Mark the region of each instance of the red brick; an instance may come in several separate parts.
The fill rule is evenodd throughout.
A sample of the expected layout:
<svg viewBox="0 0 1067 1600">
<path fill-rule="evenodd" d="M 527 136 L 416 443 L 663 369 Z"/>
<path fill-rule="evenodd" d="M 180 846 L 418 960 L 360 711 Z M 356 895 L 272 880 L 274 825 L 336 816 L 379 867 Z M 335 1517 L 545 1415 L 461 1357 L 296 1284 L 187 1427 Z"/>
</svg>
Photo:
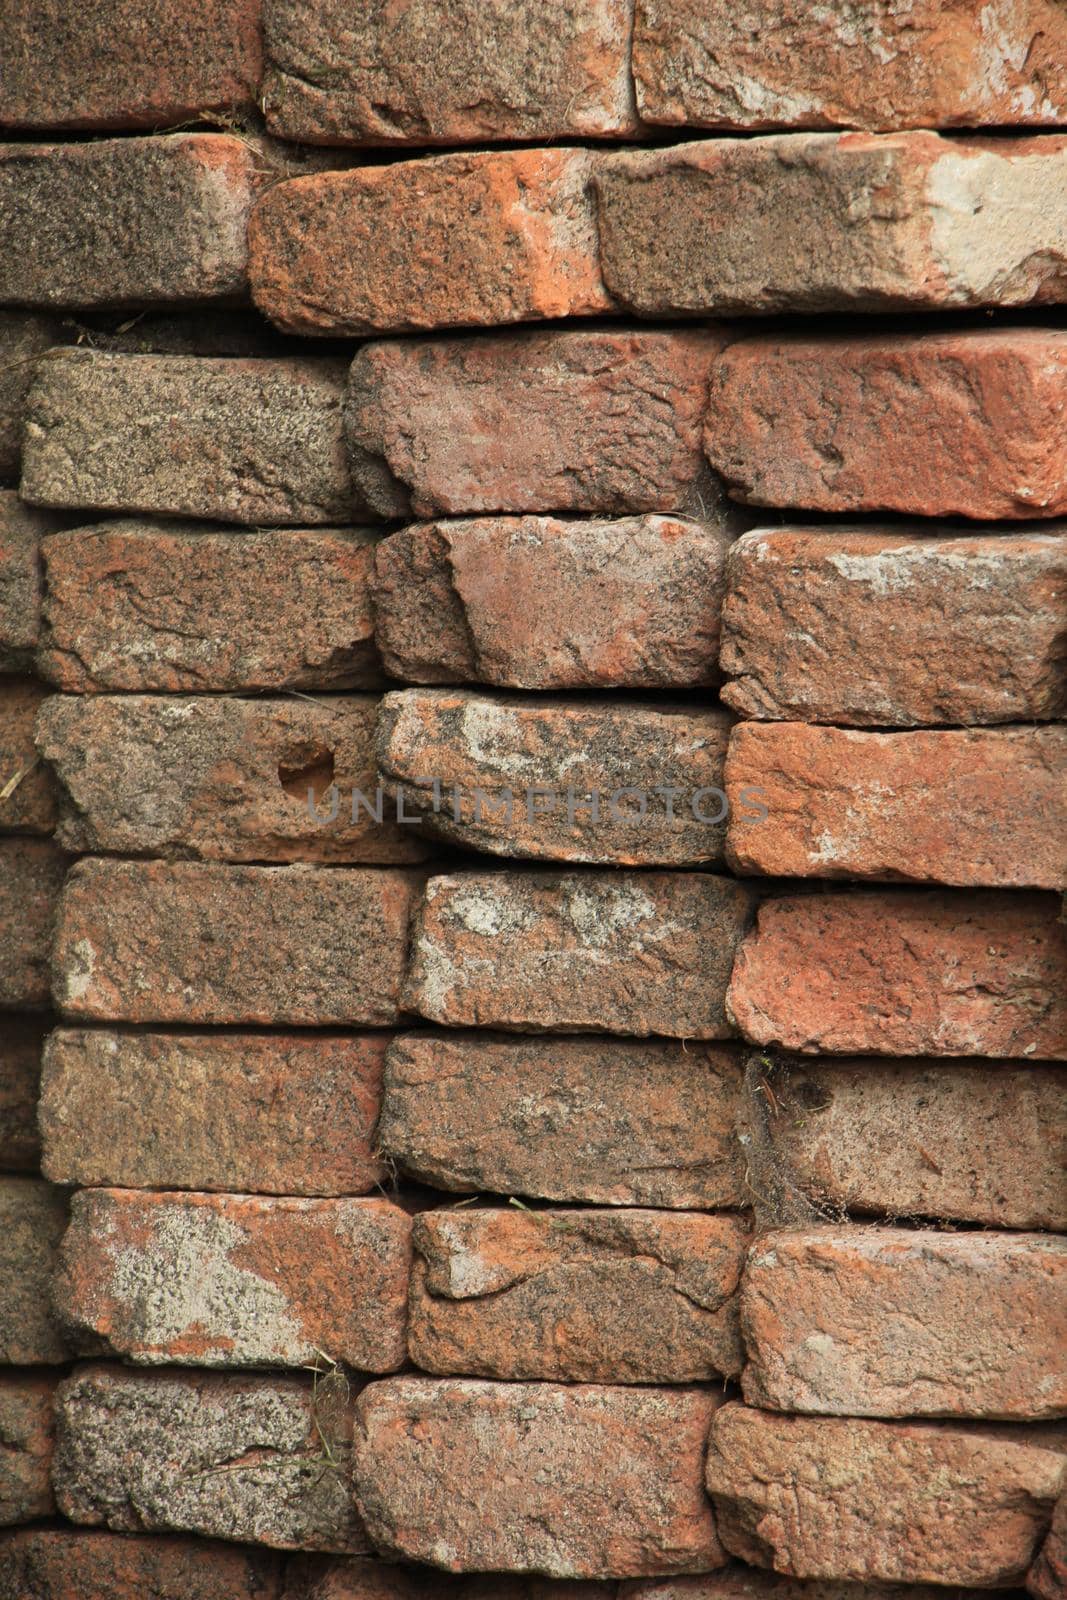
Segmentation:
<svg viewBox="0 0 1067 1600">
<path fill-rule="evenodd" d="M 502 324 L 605 312 L 613 305 L 601 282 L 591 182 L 596 157 L 575 148 L 459 154 L 318 174 L 281 183 L 254 208 L 249 227 L 250 274 L 255 302 L 274 323 L 290 333 L 334 335 Z"/>
<path fill-rule="evenodd" d="M 164 1033 L 63 1029 L 54 1031 L 46 1045 L 40 1108 L 45 1171 L 56 1182 L 149 1189 L 185 1189 L 315 1196 L 357 1194 L 373 1190 L 385 1177 L 385 1166 L 376 1154 L 374 1132 L 380 1108 L 383 1062 L 388 1034 Z"/>
<path fill-rule="evenodd" d="M 259 0 L 238 0 L 231 4 L 190 7 L 174 0 L 162 7 L 143 0 L 100 0 L 74 21 L 65 0 L 15 0 L 9 20 L 4 101 L 0 113 L 0 126 L 20 130 L 72 129 L 113 130 L 166 127 L 188 121 L 210 120 L 206 113 L 246 114 L 256 107 L 262 59 Z"/>
<path fill-rule="evenodd" d="M 779 723 L 739 725 L 732 730 L 725 770 L 730 809 L 726 856 L 735 872 L 801 877 L 905 880 L 956 885 L 1056 889 L 1067 885 L 1067 726 L 877 733 Z M 744 800 L 755 793 L 765 811 L 760 818 Z"/>
<path fill-rule="evenodd" d="M 54 352 L 41 363 L 28 401 L 21 492 L 28 500 L 46 505 L 200 518 L 252 525 L 306 526 L 352 522 L 364 508 L 350 481 L 342 437 L 343 364 L 335 359 L 293 358 L 264 360 L 187 356 L 107 354 L 78 350 Z"/>
<path fill-rule="evenodd" d="M 1027 1576 L 1027 1590 L 1037 1600 L 1060 1600 L 1067 1586 L 1067 1488 L 1058 1500 L 1049 1532 L 1037 1558 Z"/>
<path fill-rule="evenodd" d="M 754 1042 L 806 1053 L 1067 1058 L 1067 930 L 1057 921 L 1058 901 L 1053 895 L 987 892 L 887 891 L 789 897 L 763 902 L 757 924 L 738 955 L 727 1000 L 728 1010 L 743 1034 Z"/>
<path fill-rule="evenodd" d="M 371 542 L 358 530 L 229 530 L 122 521 L 52 536 L 41 546 L 49 585 L 39 663 L 41 673 L 62 690 L 91 693 L 103 690 L 180 692 L 368 688 L 382 683 L 368 592 L 374 552 Z"/>
<path fill-rule="evenodd" d="M 1067 1241 L 1040 1234 L 950 1234 L 894 1228 L 822 1228 L 764 1233 L 746 1259 L 740 1302 L 746 1352 L 743 1391 L 748 1404 L 778 1411 L 890 1417 L 929 1416 L 1039 1420 L 1067 1415 L 1067 1380 L 1060 1359 L 1067 1332 Z"/>
<path fill-rule="evenodd" d="M 747 1198 L 734 1127 L 740 1092 L 740 1073 L 735 1051 L 720 1045 L 689 1046 L 664 1040 L 538 1039 L 424 1032 L 399 1034 L 387 1051 L 384 1101 L 377 1135 L 384 1155 L 416 1179 L 445 1190 L 525 1195 L 553 1200 L 697 1210 L 743 1204 Z"/>
<path fill-rule="evenodd" d="M 20 468 L 25 402 L 34 377 L 38 359 L 50 346 L 64 342 L 65 331 L 59 318 L 24 312 L 0 310 L 0 481 L 17 481 Z M 0 493 L 0 506 L 7 496 Z"/>
<path fill-rule="evenodd" d="M 533 0 L 493 8 L 465 5 L 444 10 L 432 0 L 417 0 L 395 12 L 378 6 L 354 15 L 340 0 L 269 0 L 265 17 L 268 66 L 263 91 L 268 126 L 282 138 L 319 144 L 419 145 L 595 138 L 636 132 L 637 122 L 629 60 L 632 7 L 627 0 L 571 0 L 547 8 Z"/>
<path fill-rule="evenodd" d="M 920 0 L 903 10 L 890 9 L 880 0 L 860 0 L 845 9 L 798 6 L 794 0 L 761 0 L 743 11 L 721 0 L 637 0 L 633 66 L 640 114 L 648 123 L 741 129 L 856 127 L 870 129 L 999 125 L 1054 125 L 1067 119 L 1067 18 L 1056 0 L 1010 0 L 993 8 L 978 0 Z"/>
<path fill-rule="evenodd" d="M 429 683 L 475 681 L 513 688 L 548 689 L 624 687 L 681 689 L 718 682 L 719 614 L 729 536 L 723 528 L 682 519 L 651 516 L 613 521 L 571 521 L 545 517 L 489 518 L 409 526 L 379 543 L 376 553 L 373 592 L 376 634 L 388 672 L 403 680 Z"/>
<path fill-rule="evenodd" d="M 1067 513 L 1067 460 L 1061 446 L 1061 420 L 1067 412 L 1067 333 L 1051 329 L 1011 328 L 868 336 L 742 340 L 725 351 L 712 372 L 705 441 L 709 461 L 728 481 L 732 496 L 748 503 L 841 512 L 886 510 L 924 516 L 961 516 L 978 519 L 1049 518 Z"/>
<path fill-rule="evenodd" d="M 714 1568 L 725 1561 L 700 1481 L 705 1439 L 720 1396 L 706 1389 L 621 1388 L 401 1378 L 368 1385 L 358 1401 L 354 1474 L 357 1503 L 375 1546 L 384 1554 L 418 1560 L 449 1570 L 533 1572 L 560 1578 L 606 1578 Z"/>
<path fill-rule="evenodd" d="M 467 873 L 430 878 L 414 924 L 412 955 L 403 991 L 404 1007 L 448 1026 L 483 1026 L 523 1032 L 607 1032 L 641 1037 L 653 1034 L 690 1039 L 719 1039 L 731 1034 L 723 1004 L 733 958 L 751 914 L 749 891 L 731 879 L 695 874 L 530 871 L 523 873 Z"/>
<path fill-rule="evenodd" d="M 402 799 L 405 814 L 421 817 L 432 834 L 490 854 L 534 859 L 639 866 L 688 866 L 723 860 L 723 774 L 730 720 L 721 710 L 666 703 L 559 701 L 438 689 L 404 691 L 383 697 L 378 725 L 378 764 L 389 791 Z"/>
<path fill-rule="evenodd" d="M 77 1348 L 151 1366 L 172 1363 L 205 1367 L 310 1367 L 322 1360 L 372 1372 L 390 1372 L 404 1363 L 411 1220 L 407 1213 L 385 1200 L 275 1198 L 94 1189 L 75 1194 L 53 1286 L 56 1313 Z"/>
<path fill-rule="evenodd" d="M 0 1010 L 43 1006 L 49 998 L 49 958 L 58 897 L 66 875 L 68 858 L 47 839 L 0 838 L 0 927 L 5 931 L 0 943 Z"/>
<path fill-rule="evenodd" d="M 38 710 L 47 693 L 45 687 L 32 678 L 0 677 L 0 827 L 3 831 L 47 835 L 53 833 L 56 817 L 54 782 L 52 776 L 37 754 L 33 740 Z"/>
<path fill-rule="evenodd" d="M 513 1210 L 496 1208 L 424 1212 L 415 1222 L 409 1346 L 412 1362 L 428 1372 L 505 1379 L 534 1379 L 602 1383 L 689 1383 L 738 1373 L 743 1360 L 738 1322 L 737 1288 L 748 1239 L 747 1223 L 735 1216 L 702 1216 L 656 1211 Z"/>
<path fill-rule="evenodd" d="M 768 1066 L 765 1076 L 774 1102 L 765 1126 L 769 1158 L 791 1191 L 802 1193 L 825 1214 L 840 1216 L 843 1212 L 958 1220 L 992 1227 L 1067 1231 L 1067 1194 L 1062 1175 L 1067 1158 L 1067 1073 L 1055 1067 L 1025 1067 L 1006 1061 L 886 1061 L 859 1059 Z M 757 1085 L 758 1100 L 770 1111 L 771 1104 Z"/>
<path fill-rule="evenodd" d="M 149 1022 L 380 1026 L 395 1022 L 406 950 L 408 912 L 420 880 L 402 869 L 336 869 L 307 866 L 265 867 L 151 863 L 86 858 L 72 868 L 59 913 L 54 959 L 56 1004 L 68 1017 Z"/>
<path fill-rule="evenodd" d="M 0 1527 L 8 1527 L 51 1515 L 56 1509 L 50 1480 L 54 1447 L 53 1378 L 0 1372 Z"/>
<path fill-rule="evenodd" d="M 7 1015 L 0 1029 L 0 1169 L 35 1171 L 39 1165 L 40 1147 L 37 1125 L 37 1111 L 43 1038 L 48 1025 L 45 1018 Z"/>
<path fill-rule="evenodd" d="M 248 138 L 212 133 L 180 133 L 159 138 L 119 139 L 66 144 L 8 144 L 0 148 L 0 302 L 16 306 L 81 308 L 228 301 L 248 291 L 247 226 L 255 194 L 269 178 L 266 151 Z M 96 82 L 108 81 L 95 59 Z"/>
<path fill-rule="evenodd" d="M 938 1585 L 871 1586 L 832 1579 L 812 1582 L 799 1581 L 783 1575 L 736 1563 L 710 1574 L 656 1580 L 634 1581 L 619 1585 L 616 1600 L 946 1600 L 946 1591 Z M 988 1600 L 988 1590 L 952 1586 L 952 1600 Z"/>
<path fill-rule="evenodd" d="M 1067 260 L 1063 231 L 1067 216 L 1067 136 L 946 139 L 927 129 L 886 134 L 797 133 L 741 140 L 718 139 L 603 157 L 596 169 L 601 267 L 607 291 L 629 310 L 648 316 L 831 311 L 880 311 L 1061 302 L 1067 295 Z M 891 454 L 903 483 L 910 476 L 896 450 Z M 792 416 L 802 414 L 788 390 Z"/>
<path fill-rule="evenodd" d="M 1063 524 L 1049 524 L 1047 533 L 966 536 L 962 530 L 892 529 L 761 529 L 742 536 L 730 547 L 722 622 L 721 668 L 730 676 L 721 697 L 743 716 L 859 725 L 978 724 L 1048 719 L 1067 716 L 1067 687 L 1061 661 L 1062 598 L 1067 591 L 1067 542 Z"/>
<path fill-rule="evenodd" d="M 355 862 L 382 864 L 420 860 L 428 853 L 419 829 L 388 820 L 397 813 L 383 803 L 381 824 L 370 814 L 379 782 L 373 741 L 380 700 L 367 696 L 239 700 L 212 696 L 188 698 L 127 696 L 51 696 L 38 720 L 38 749 L 52 766 L 61 785 L 60 842 L 72 851 L 195 857 L 204 860 Z M 353 821 L 357 793 L 368 799 Z"/>
<path fill-rule="evenodd" d="M 0 1545 L 0 1598 L 7 1600 L 119 1600 L 245 1600 L 279 1600 L 282 1577 L 279 1556 L 237 1548 L 217 1542 L 146 1535 L 140 1536 L 55 1528 L 28 1528 L 9 1535 Z"/>
<path fill-rule="evenodd" d="M 81 1367 L 57 1389 L 56 1401 L 58 1429 L 53 1479 L 60 1512 L 73 1522 L 125 1532 L 175 1531 L 288 1549 L 365 1552 L 366 1538 L 351 1505 L 349 1470 L 352 1413 L 345 1382 L 338 1373 L 325 1379 L 167 1372 L 141 1373 L 102 1363 Z"/>
<path fill-rule="evenodd" d="M 352 364 L 346 406 L 346 429 L 354 479 L 369 503 L 385 516 L 468 513 L 579 511 L 610 514 L 690 511 L 709 521 L 718 507 L 722 490 L 702 459 L 701 438 L 710 369 L 724 342 L 715 330 L 601 330 L 504 333 L 492 337 L 373 343 L 360 350 Z"/>
<path fill-rule="evenodd" d="M 0 490 L 0 671 L 21 671 L 31 668 L 40 630 L 42 585 L 39 551 L 42 538 L 57 527 L 59 519 L 54 514 L 27 506 L 14 491 Z"/>
<path fill-rule="evenodd" d="M 71 1351 L 51 1311 L 50 1284 L 56 1260 L 56 1253 L 67 1222 L 67 1198 L 62 1191 L 33 1176 L 0 1176 L 0 1282 L 5 1287 L 0 1307 L 0 1363 L 20 1366 L 62 1363 Z"/>
<path fill-rule="evenodd" d="M 713 1420 L 706 1476 L 724 1545 L 742 1560 L 799 1578 L 1013 1587 L 1021 1580 L 1048 1521 L 1064 1468 L 1064 1458 L 1056 1449 L 1043 1447 L 1040 1427 L 1027 1435 L 1027 1442 L 991 1427 L 882 1422 L 856 1419 L 783 1417 L 729 1404 Z"/>
</svg>

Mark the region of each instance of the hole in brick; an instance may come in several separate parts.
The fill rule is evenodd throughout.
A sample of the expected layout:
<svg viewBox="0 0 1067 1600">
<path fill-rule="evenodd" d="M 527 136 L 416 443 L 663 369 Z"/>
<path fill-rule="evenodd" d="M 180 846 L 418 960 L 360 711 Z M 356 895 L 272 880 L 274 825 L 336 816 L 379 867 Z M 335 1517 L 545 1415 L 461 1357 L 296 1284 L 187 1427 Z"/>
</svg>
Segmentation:
<svg viewBox="0 0 1067 1600">
<path fill-rule="evenodd" d="M 308 743 L 296 746 L 279 761 L 278 774 L 280 785 L 286 793 L 302 803 L 306 803 L 310 788 L 316 806 L 322 802 L 335 779 L 335 766 L 333 754 L 328 748 Z"/>
</svg>

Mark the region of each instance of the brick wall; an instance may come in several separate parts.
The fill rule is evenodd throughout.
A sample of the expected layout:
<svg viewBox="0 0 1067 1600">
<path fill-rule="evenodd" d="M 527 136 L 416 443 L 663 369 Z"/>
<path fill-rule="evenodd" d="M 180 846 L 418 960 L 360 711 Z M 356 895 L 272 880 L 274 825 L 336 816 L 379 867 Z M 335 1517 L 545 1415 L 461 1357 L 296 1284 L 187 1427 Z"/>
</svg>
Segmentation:
<svg viewBox="0 0 1067 1600">
<path fill-rule="evenodd" d="M 12 0 L 0 76 L 0 1455 L 0 1600 L 924 1600 L 1027 1587 L 1035 1600 L 1066 1593 L 1067 950 L 1061 898 L 1067 879 L 1067 13 L 1061 1 L 527 0 L 166 0 Z"/>
</svg>

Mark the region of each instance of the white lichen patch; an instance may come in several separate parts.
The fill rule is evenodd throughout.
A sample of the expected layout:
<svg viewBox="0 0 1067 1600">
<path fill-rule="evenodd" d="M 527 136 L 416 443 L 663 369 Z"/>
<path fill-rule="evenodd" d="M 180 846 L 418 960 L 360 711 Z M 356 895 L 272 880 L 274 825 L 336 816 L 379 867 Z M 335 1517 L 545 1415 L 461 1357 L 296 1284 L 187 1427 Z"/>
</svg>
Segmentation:
<svg viewBox="0 0 1067 1600">
<path fill-rule="evenodd" d="M 61 974 L 58 999 L 62 1002 L 71 1003 L 81 1000 L 91 986 L 95 969 L 95 948 L 89 939 L 83 938 L 76 941 L 72 948 L 67 970 Z"/>
<path fill-rule="evenodd" d="M 634 884 L 600 885 L 592 889 L 579 881 L 567 886 L 564 899 L 564 914 L 584 946 L 596 949 L 602 948 L 616 940 L 618 933 L 656 921 L 657 906 L 647 893 Z"/>
<path fill-rule="evenodd" d="M 948 284 L 950 301 L 960 304 L 1027 304 L 1056 271 L 1067 274 L 1067 148 L 1054 152 L 1012 156 L 985 149 L 951 149 L 931 164 L 926 183 L 926 198 L 931 208 L 931 247 L 935 259 Z"/>
</svg>

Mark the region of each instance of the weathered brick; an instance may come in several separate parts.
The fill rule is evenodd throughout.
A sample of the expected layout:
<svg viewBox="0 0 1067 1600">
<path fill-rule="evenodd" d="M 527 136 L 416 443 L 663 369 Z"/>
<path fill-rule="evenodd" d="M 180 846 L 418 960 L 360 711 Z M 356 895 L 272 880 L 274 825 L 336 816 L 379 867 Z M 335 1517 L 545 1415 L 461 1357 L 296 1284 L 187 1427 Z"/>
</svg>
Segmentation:
<svg viewBox="0 0 1067 1600">
<path fill-rule="evenodd" d="M 120 696 L 49 697 L 38 718 L 38 749 L 53 766 L 61 787 L 58 840 L 71 851 L 178 856 L 230 861 L 411 862 L 428 853 L 418 828 L 398 825 L 383 802 L 381 824 L 370 813 L 379 783 L 373 742 L 379 699 L 367 696 L 333 696 L 325 700 L 144 697 Z M 367 797 L 367 806 L 353 799 L 357 792 Z"/>
<path fill-rule="evenodd" d="M 1058 422 L 1067 407 L 1067 331 L 1014 327 L 865 337 L 765 338 L 740 341 L 726 350 L 712 371 L 705 444 L 710 463 L 728 480 L 732 496 L 747 503 L 843 512 L 886 510 L 926 516 L 963 516 L 976 519 L 1049 518 L 1067 513 L 1067 467 Z"/>
<path fill-rule="evenodd" d="M 0 111 L 0 126 L 20 130 L 76 129 L 111 130 L 160 128 L 191 121 L 210 120 L 205 113 L 247 114 L 256 107 L 262 63 L 259 0 L 191 7 L 172 0 L 163 6 L 142 0 L 98 0 L 74 25 L 66 0 L 14 0 L 6 42 L 4 98 Z"/>
<path fill-rule="evenodd" d="M 634 133 L 638 127 L 629 63 L 632 5 L 626 0 L 567 0 L 548 9 L 536 0 L 519 0 L 489 8 L 469 1 L 443 9 L 431 0 L 416 0 L 399 11 L 377 3 L 355 12 L 337 0 L 268 0 L 265 11 L 267 70 L 262 91 L 268 126 L 282 138 L 319 144 L 420 145 L 593 138 Z"/>
<path fill-rule="evenodd" d="M 953 1233 L 856 1227 L 774 1231 L 761 1236 L 745 1263 L 740 1302 L 747 1361 L 742 1380 L 746 1403 L 779 1411 L 890 1417 L 931 1416 L 1037 1420 L 1067 1415 L 1067 1378 L 1060 1360 L 1067 1333 L 1067 1241 L 1040 1234 Z"/>
<path fill-rule="evenodd" d="M 395 1022 L 406 950 L 409 909 L 419 883 L 417 874 L 399 869 L 334 869 L 309 866 L 263 867 L 89 859 L 73 866 L 59 910 L 54 958 L 54 986 L 58 1006 L 68 1017 L 149 1022 L 380 1026 Z"/>
<path fill-rule="evenodd" d="M 1061 1069 L 995 1061 L 975 1065 L 964 1062 L 884 1061 L 861 1059 L 790 1064 L 766 1070 L 775 1113 L 765 1123 L 769 1158 L 791 1189 L 800 1191 L 824 1211 L 951 1219 L 1002 1228 L 1067 1230 L 1067 1194 L 1061 1177 L 1067 1160 L 1067 1075 Z"/>
<path fill-rule="evenodd" d="M 1027 1575 L 1027 1590 L 1037 1600 L 1059 1600 L 1067 1587 L 1067 1487 L 1057 1502 L 1049 1532 L 1035 1562 Z"/>
<path fill-rule="evenodd" d="M 419 1566 L 398 1564 L 373 1558 L 300 1555 L 289 1558 L 286 1570 L 286 1583 L 282 1600 L 616 1600 L 617 1584 L 492 1574 L 488 1576 L 450 1574 Z"/>
<path fill-rule="evenodd" d="M 702 458 L 701 438 L 711 366 L 722 347 L 722 336 L 713 330 L 602 330 L 525 331 L 479 338 L 375 342 L 360 350 L 351 367 L 345 417 L 353 478 L 370 505 L 386 516 L 469 513 L 578 511 L 612 514 L 690 511 L 707 520 L 721 501 L 721 488 Z"/>
<path fill-rule="evenodd" d="M 244 1600 L 279 1600 L 282 1579 L 281 1558 L 265 1551 L 245 1550 L 219 1542 L 167 1536 L 123 1535 L 69 1528 L 26 1528 L 10 1534 L 0 1543 L 0 1600 L 113 1600 Z"/>
<path fill-rule="evenodd" d="M 252 291 L 259 308 L 282 330 L 299 334 L 337 335 L 502 324 L 605 312 L 613 305 L 601 282 L 591 181 L 597 157 L 581 148 L 455 154 L 312 175 L 281 183 L 263 196 L 251 215 L 248 237 Z"/>
<path fill-rule="evenodd" d="M 61 689 L 77 692 L 109 690 L 166 692 L 370 688 L 382 682 L 368 594 L 375 549 L 360 530 L 225 530 L 124 520 L 53 536 L 42 545 L 48 585 L 39 663 L 42 674 Z"/>
<path fill-rule="evenodd" d="M 268 179 L 265 150 L 247 138 L 215 133 L 180 133 L 164 137 L 119 139 L 63 144 L 11 144 L 0 146 L 0 303 L 31 307 L 83 307 L 228 301 L 248 291 L 247 226 L 255 194 Z M 96 82 L 108 81 L 96 60 Z"/>
<path fill-rule="evenodd" d="M 31 668 L 40 630 L 42 595 L 42 583 L 39 551 L 42 538 L 60 524 L 55 514 L 27 506 L 14 491 L 0 490 L 0 671 L 21 671 Z"/>
<path fill-rule="evenodd" d="M 138 1192 L 119 1189 L 94 1189 L 75 1194 L 53 1286 L 56 1314 L 82 1353 L 111 1354 L 144 1365 L 178 1364 L 206 1367 L 309 1367 L 322 1360 L 372 1372 L 391 1372 L 404 1363 L 406 1311 L 411 1249 L 411 1218 L 400 1207 L 379 1199 L 310 1199 Z"/>
<path fill-rule="evenodd" d="M 348 475 L 342 428 L 344 363 L 320 358 L 251 359 L 109 354 L 77 350 L 55 352 L 42 360 L 27 405 L 21 493 L 30 501 L 49 505 L 199 518 L 254 525 L 307 526 L 351 522 L 363 508 Z"/>
<path fill-rule="evenodd" d="M 50 1516 L 56 1509 L 50 1480 L 54 1445 L 53 1378 L 0 1372 L 0 1528 Z M 24 1600 L 20 1591 L 16 1600 Z"/>
<path fill-rule="evenodd" d="M 727 556 L 727 587 L 722 614 L 721 669 L 730 676 L 721 698 L 745 717 L 870 725 L 979 724 L 1046 719 L 1067 716 L 1067 680 L 1063 668 L 1062 613 L 1067 584 L 1067 537 L 1062 523 L 1043 533 L 966 536 L 962 530 L 888 529 L 761 529 L 741 536 Z"/>
<path fill-rule="evenodd" d="M 69 859 L 48 840 L 12 837 L 0 839 L 0 923 L 5 935 L 0 941 L 0 1009 L 41 1007 L 49 998 L 49 958 L 57 903 Z"/>
<path fill-rule="evenodd" d="M 731 719 L 720 710 L 684 705 L 558 700 L 424 689 L 393 693 L 383 697 L 378 725 L 378 764 L 390 792 L 402 798 L 405 814 L 422 816 L 434 835 L 493 854 L 547 860 L 642 866 L 683 866 L 723 860 L 724 764 Z"/>
<path fill-rule="evenodd" d="M 41 1069 L 42 1044 L 48 1023 L 41 1017 L 6 1015 L 0 1028 L 0 1169 L 35 1171 L 39 1165 L 40 1147 L 37 1125 L 37 1107 Z"/>
<path fill-rule="evenodd" d="M 705 1439 L 720 1398 L 713 1390 L 599 1387 L 404 1378 L 369 1384 L 357 1403 L 354 1475 L 357 1503 L 375 1546 L 387 1555 L 415 1559 L 449 1570 L 534 1572 L 561 1578 L 607 1578 L 713 1568 L 725 1560 L 700 1480 Z M 485 1502 L 494 1506 L 491 1519 L 482 1514 Z"/>
<path fill-rule="evenodd" d="M 731 879 L 695 874 L 539 871 L 522 873 L 467 873 L 430 878 L 415 917 L 411 960 L 403 990 L 403 1005 L 432 1021 L 454 1026 L 486 1026 L 521 1032 L 596 1032 L 718 1040 L 732 1033 L 724 1011 L 725 992 L 735 954 L 751 914 L 750 892 Z"/>
<path fill-rule="evenodd" d="M 334 1377 L 316 1385 L 311 1378 L 134 1372 L 102 1363 L 79 1368 L 56 1393 L 57 1435 L 53 1480 L 60 1511 L 73 1522 L 125 1532 L 177 1531 L 289 1549 L 366 1550 L 366 1540 L 350 1501 L 349 1468 L 352 1413 L 342 1381 Z"/>
<path fill-rule="evenodd" d="M 619 1585 L 615 1600 L 946 1600 L 946 1591 L 938 1585 L 869 1585 L 837 1580 L 805 1582 L 766 1570 L 734 1563 L 713 1573 L 664 1579 L 631 1581 Z M 950 1592 L 953 1600 L 988 1600 L 988 1590 L 953 1586 Z"/>
<path fill-rule="evenodd" d="M 45 687 L 33 678 L 0 677 L 0 828 L 4 831 L 47 835 L 52 833 L 57 818 L 53 777 L 37 756 L 34 735 L 38 710 L 47 693 Z"/>
<path fill-rule="evenodd" d="M 859 0 L 846 8 L 798 6 L 794 0 L 757 0 L 742 11 L 727 0 L 637 0 L 633 65 L 640 116 L 649 123 L 739 129 L 854 127 L 868 129 L 1002 125 L 1053 125 L 1067 120 L 1067 18 L 1056 0 L 1010 0 L 993 8 L 978 0 L 919 0 L 902 11 L 879 0 Z"/>
<path fill-rule="evenodd" d="M 58 318 L 26 312 L 0 311 L 0 482 L 17 481 L 19 474 L 26 398 L 33 381 L 38 359 L 51 345 L 63 342 L 64 330 Z"/>
<path fill-rule="evenodd" d="M 378 543 L 372 592 L 376 634 L 387 670 L 395 677 L 418 682 L 479 682 L 514 688 L 551 689 L 622 687 L 693 688 L 718 682 L 719 615 L 729 534 L 719 526 L 654 515 L 599 522 L 532 517 L 489 518 L 409 526 Z"/>
<path fill-rule="evenodd" d="M 701 1216 L 655 1211 L 514 1210 L 495 1209 L 425 1212 L 415 1222 L 409 1347 L 413 1364 L 429 1372 L 506 1379 L 536 1379 L 604 1383 L 689 1383 L 739 1373 L 743 1358 L 738 1321 L 737 1289 L 748 1239 L 746 1222 L 735 1216 Z"/>
<path fill-rule="evenodd" d="M 67 1222 L 67 1197 L 62 1191 L 33 1176 L 0 1176 L 0 1281 L 3 1285 L 3 1296 L 0 1300 L 0 1363 L 18 1365 L 63 1363 L 71 1352 L 51 1311 L 50 1284 L 58 1247 Z"/>
<path fill-rule="evenodd" d="M 378 1138 L 383 1153 L 409 1174 L 442 1190 L 509 1194 L 618 1206 L 706 1209 L 745 1203 L 742 1166 L 733 1131 L 740 1090 L 740 1070 L 732 1048 L 706 1044 L 698 1050 L 670 1041 L 511 1038 L 426 1032 L 402 1033 L 391 1042 L 386 1057 L 385 1089 Z"/>
<path fill-rule="evenodd" d="M 730 816 L 725 850 L 732 869 L 742 874 L 919 881 L 957 885 L 1057 889 L 1067 884 L 1067 726 L 874 733 L 790 723 L 740 724 L 732 730 L 724 772 Z M 758 818 L 744 800 L 758 793 L 765 814 Z"/>
<path fill-rule="evenodd" d="M 1021 1439 L 992 1425 L 971 1427 L 834 1418 L 784 1417 L 733 1404 L 722 1408 L 712 1424 L 706 1477 L 722 1539 L 728 1550 L 748 1562 L 799 1578 L 1013 1587 L 1021 1580 L 1047 1523 L 1064 1470 L 1063 1454 L 1043 1446 L 1040 1426 Z"/>
<path fill-rule="evenodd" d="M 888 891 L 795 896 L 766 901 L 759 909 L 757 925 L 738 953 L 727 1000 L 728 1013 L 751 1041 L 806 1053 L 1067 1058 L 1067 929 L 1057 921 L 1058 898 L 1035 893 Z"/>
<path fill-rule="evenodd" d="M 1052 134 L 1011 139 L 947 138 L 922 130 L 887 134 L 797 133 L 741 140 L 718 139 L 603 157 L 592 175 L 598 198 L 600 254 L 604 285 L 617 302 L 644 316 L 865 310 L 873 311 L 1060 302 L 1067 296 L 1067 136 Z"/>
<path fill-rule="evenodd" d="M 57 1029 L 47 1041 L 41 1084 L 40 1117 L 46 1174 L 58 1183 L 150 1188 L 329 1196 L 369 1192 L 384 1179 L 385 1167 L 375 1152 L 374 1131 L 380 1109 L 383 1063 L 388 1034 L 163 1033 Z"/>
</svg>

